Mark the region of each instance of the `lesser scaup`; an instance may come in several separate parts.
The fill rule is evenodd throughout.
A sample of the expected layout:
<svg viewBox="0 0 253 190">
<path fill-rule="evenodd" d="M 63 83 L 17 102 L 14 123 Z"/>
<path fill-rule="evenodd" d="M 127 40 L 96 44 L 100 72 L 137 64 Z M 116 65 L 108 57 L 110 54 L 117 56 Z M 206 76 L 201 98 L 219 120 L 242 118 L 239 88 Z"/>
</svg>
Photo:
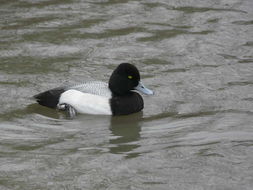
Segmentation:
<svg viewBox="0 0 253 190">
<path fill-rule="evenodd" d="M 151 95 L 153 92 L 145 87 L 140 81 L 140 75 L 138 69 L 134 65 L 127 63 L 121 63 L 113 72 L 109 80 L 109 86 L 107 83 L 99 81 L 83 83 L 78 85 L 62 87 L 55 88 L 38 94 L 34 96 L 34 97 L 39 104 L 45 106 L 52 108 L 57 108 L 61 110 L 66 110 L 71 117 L 75 116 L 77 112 L 78 113 L 92 114 L 113 115 L 125 115 L 141 111 L 143 109 L 144 105 L 142 97 L 137 92 L 133 91 L 136 90 L 145 94 Z"/>
</svg>

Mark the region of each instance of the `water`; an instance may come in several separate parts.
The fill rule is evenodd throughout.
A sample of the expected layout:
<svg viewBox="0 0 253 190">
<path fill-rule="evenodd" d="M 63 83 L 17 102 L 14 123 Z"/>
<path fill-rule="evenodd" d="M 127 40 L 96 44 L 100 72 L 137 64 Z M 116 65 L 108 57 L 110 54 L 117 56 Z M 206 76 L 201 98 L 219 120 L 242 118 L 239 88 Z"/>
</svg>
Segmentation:
<svg viewBox="0 0 253 190">
<path fill-rule="evenodd" d="M 196 1 L 160 0 L 161 1 L 133 0 L 83 1 L 61 0 L 1 0 L 0 13 L 0 95 L 0 190 L 69 189 L 143 189 L 176 190 L 180 189 L 251 190 L 253 186 L 253 131 L 252 127 L 253 117 L 253 26 L 253 0 Z M 80 115 L 73 120 L 68 120 L 64 113 L 36 105 L 30 97 L 39 92 L 62 85 L 92 80 L 100 80 L 107 81 L 113 69 L 121 62 L 131 62 L 140 69 L 144 84 L 155 91 L 155 96 L 144 96 L 145 106 L 143 112 L 119 117 Z"/>
</svg>

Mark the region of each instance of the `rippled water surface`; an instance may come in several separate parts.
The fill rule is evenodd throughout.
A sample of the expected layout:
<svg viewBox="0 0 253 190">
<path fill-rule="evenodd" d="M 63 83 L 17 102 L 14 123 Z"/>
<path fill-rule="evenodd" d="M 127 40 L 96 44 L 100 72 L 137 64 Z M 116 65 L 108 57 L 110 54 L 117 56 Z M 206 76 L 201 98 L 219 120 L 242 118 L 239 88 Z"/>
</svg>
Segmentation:
<svg viewBox="0 0 253 190">
<path fill-rule="evenodd" d="M 2 0 L 0 7 L 0 133 L 0 190 L 71 189 L 139 189 L 180 190 L 184 189 L 251 190 L 253 185 L 253 0 L 190 0 L 186 1 L 172 0 L 168 1 L 164 0 L 153 1 L 145 0 L 82 0 Z M 140 69 L 144 84 L 155 91 L 155 96 L 144 96 L 145 106 L 143 112 L 126 116 L 116 117 L 79 115 L 73 120 L 69 120 L 64 113 L 37 105 L 30 97 L 39 92 L 58 86 L 93 80 L 107 81 L 113 69 L 121 62 L 129 62 L 134 64 Z"/>
</svg>

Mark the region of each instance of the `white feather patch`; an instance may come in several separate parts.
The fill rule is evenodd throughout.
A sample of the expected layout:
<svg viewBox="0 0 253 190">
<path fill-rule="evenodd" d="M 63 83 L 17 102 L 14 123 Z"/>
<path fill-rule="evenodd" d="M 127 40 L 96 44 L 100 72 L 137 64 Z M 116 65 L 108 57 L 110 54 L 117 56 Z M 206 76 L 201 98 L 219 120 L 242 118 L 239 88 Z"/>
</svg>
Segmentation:
<svg viewBox="0 0 253 190">
<path fill-rule="evenodd" d="M 71 89 L 70 89 L 61 94 L 59 101 L 59 104 L 61 104 L 65 103 L 70 105 L 79 113 L 89 114 L 108 115 L 112 115 L 112 114 L 109 102 L 109 99 L 110 98 L 97 95 L 86 93 L 81 92 L 77 90 Z"/>
</svg>

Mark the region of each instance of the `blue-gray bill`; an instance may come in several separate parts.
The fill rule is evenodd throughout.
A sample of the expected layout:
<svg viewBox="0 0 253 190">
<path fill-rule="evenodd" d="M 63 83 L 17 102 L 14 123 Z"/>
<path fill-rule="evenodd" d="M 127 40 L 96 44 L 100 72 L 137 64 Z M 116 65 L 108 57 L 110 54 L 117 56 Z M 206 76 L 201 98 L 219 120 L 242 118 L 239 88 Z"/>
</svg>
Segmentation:
<svg viewBox="0 0 253 190">
<path fill-rule="evenodd" d="M 135 87 L 135 91 L 136 90 L 144 94 L 148 95 L 152 95 L 155 93 L 153 91 L 147 88 L 140 82 L 139 82 L 138 86 Z"/>
</svg>

